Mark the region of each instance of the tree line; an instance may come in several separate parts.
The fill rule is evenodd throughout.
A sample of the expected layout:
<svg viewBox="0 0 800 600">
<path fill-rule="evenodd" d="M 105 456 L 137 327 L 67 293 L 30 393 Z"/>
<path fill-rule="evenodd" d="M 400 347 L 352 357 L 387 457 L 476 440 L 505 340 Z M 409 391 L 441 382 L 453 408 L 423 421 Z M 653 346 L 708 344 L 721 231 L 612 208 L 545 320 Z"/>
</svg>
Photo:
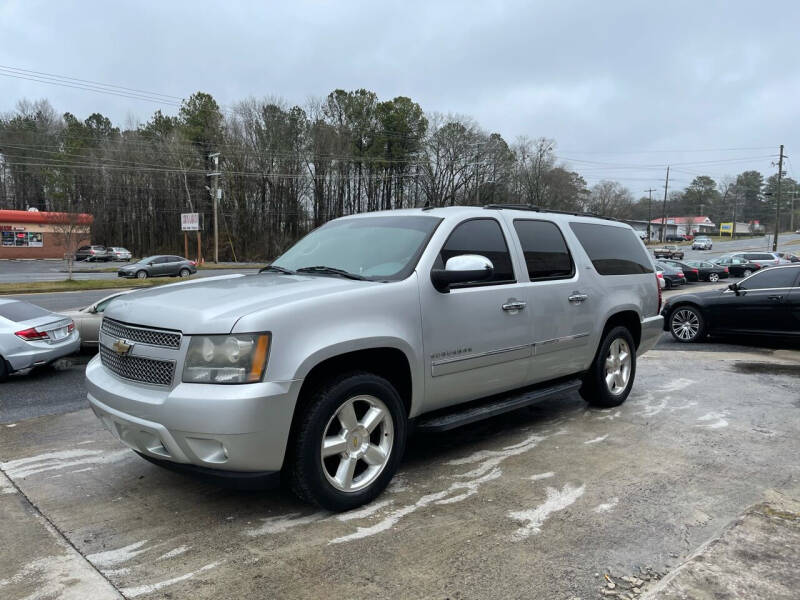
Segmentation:
<svg viewBox="0 0 800 600">
<path fill-rule="evenodd" d="M 147 122 L 120 127 L 98 112 L 83 120 L 70 113 L 59 115 L 47 101 L 20 101 L 15 112 L 0 117 L 0 208 L 85 212 L 94 215 L 92 239 L 95 243 L 126 246 L 138 255 L 183 252 L 179 213 L 201 212 L 205 234 L 211 230 L 212 178 L 222 191 L 219 204 L 220 257 L 225 260 L 266 260 L 274 257 L 305 233 L 333 218 L 366 211 L 431 206 L 525 203 L 567 211 L 588 211 L 619 218 L 646 219 L 650 213 L 647 198 L 637 198 L 619 182 L 603 180 L 590 188 L 579 173 L 558 162 L 553 139 L 520 137 L 510 144 L 501 135 L 485 131 L 469 117 L 427 113 L 415 101 L 402 96 L 382 101 L 371 90 L 336 91 L 303 107 L 288 105 L 280 99 L 247 99 L 223 110 L 210 94 L 198 92 L 183 101 L 175 117 L 156 111 Z M 688 187 L 671 192 L 666 205 L 669 215 L 708 215 L 716 222 L 731 221 L 735 205 L 738 221 L 757 219 L 768 224 L 774 211 L 776 175 L 766 179 L 755 170 L 718 182 L 705 175 L 696 176 Z M 782 189 L 786 201 L 800 189 L 793 180 L 784 178 Z M 653 203 L 652 218 L 661 217 L 662 203 L 658 197 Z M 210 235 L 204 237 L 204 255 L 210 256 Z"/>
</svg>

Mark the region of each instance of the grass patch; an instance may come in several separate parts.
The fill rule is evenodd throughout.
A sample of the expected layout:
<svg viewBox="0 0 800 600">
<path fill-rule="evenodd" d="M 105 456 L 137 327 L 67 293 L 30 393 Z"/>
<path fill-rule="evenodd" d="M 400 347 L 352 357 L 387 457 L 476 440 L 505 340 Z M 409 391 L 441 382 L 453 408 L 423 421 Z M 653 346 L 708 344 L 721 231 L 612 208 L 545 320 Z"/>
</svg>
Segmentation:
<svg viewBox="0 0 800 600">
<path fill-rule="evenodd" d="M 71 280 L 34 282 L 0 283 L 0 295 L 7 294 L 20 294 L 74 291 L 109 289 L 134 288 L 150 287 L 175 282 L 171 277 L 162 280 L 148 279 L 143 280 L 133 279 Z"/>
</svg>

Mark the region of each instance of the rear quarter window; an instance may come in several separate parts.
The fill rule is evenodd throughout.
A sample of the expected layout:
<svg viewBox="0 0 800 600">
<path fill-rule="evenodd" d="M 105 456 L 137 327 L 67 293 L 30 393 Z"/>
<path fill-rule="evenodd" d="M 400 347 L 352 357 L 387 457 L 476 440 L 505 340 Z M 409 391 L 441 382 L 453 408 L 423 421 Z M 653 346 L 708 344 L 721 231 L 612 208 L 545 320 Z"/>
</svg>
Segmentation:
<svg viewBox="0 0 800 600">
<path fill-rule="evenodd" d="M 625 227 L 591 223 L 571 222 L 570 227 L 592 262 L 594 267 L 600 275 L 627 275 L 649 273 L 653 272 L 651 261 L 641 241 L 636 236 L 632 230 Z"/>
</svg>

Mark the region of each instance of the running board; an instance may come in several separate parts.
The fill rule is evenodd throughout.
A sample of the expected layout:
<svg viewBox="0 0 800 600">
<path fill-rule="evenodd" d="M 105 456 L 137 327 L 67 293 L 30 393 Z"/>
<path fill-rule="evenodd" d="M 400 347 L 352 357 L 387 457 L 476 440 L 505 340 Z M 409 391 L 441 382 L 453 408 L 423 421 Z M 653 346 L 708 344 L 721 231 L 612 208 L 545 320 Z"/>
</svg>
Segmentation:
<svg viewBox="0 0 800 600">
<path fill-rule="evenodd" d="M 553 397 L 566 395 L 579 389 L 582 383 L 580 379 L 572 379 L 553 385 L 504 396 L 478 404 L 472 403 L 467 407 L 460 410 L 456 407 L 448 412 L 429 416 L 424 414 L 416 424 L 416 431 L 427 433 L 447 431 L 458 427 L 522 408 Z"/>
</svg>

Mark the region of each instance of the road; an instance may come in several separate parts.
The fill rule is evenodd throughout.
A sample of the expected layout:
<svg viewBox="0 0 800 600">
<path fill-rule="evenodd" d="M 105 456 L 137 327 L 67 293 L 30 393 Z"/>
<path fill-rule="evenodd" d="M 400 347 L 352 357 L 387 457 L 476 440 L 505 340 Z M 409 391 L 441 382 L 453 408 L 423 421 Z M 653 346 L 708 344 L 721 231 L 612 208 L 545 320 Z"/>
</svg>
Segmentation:
<svg viewBox="0 0 800 600">
<path fill-rule="evenodd" d="M 724 530 L 745 508 L 775 491 L 800 498 L 800 439 L 797 414 L 800 391 L 800 352 L 783 350 L 727 349 L 710 353 L 701 346 L 674 346 L 649 353 L 639 361 L 636 386 L 629 400 L 618 409 L 593 410 L 573 395 L 440 435 L 413 437 L 394 484 L 370 506 L 334 516 L 303 504 L 285 491 L 240 492 L 166 471 L 139 458 L 110 435 L 88 409 L 0 425 L 0 518 L 10 526 L 0 532 L 0 582 L 5 599 L 21 598 L 45 588 L 54 598 L 71 589 L 92 589 L 85 597 L 225 599 L 268 595 L 275 598 L 557 598 L 602 598 L 603 574 L 660 577 Z M 37 380 L 64 389 L 59 379 L 65 372 L 56 371 Z M 773 598 L 766 590 L 751 597 Z"/>
<path fill-rule="evenodd" d="M 1 260 L 0 265 L 0 283 L 58 281 L 66 279 L 67 269 L 64 261 L 56 260 Z M 117 279 L 117 272 L 102 272 L 103 269 L 120 267 L 130 263 L 119 262 L 95 263 L 80 262 L 75 264 L 74 280 L 103 279 Z M 234 265 L 229 269 L 200 269 L 192 278 L 198 278 L 243 272 L 252 272 L 264 264 L 246 263 Z"/>
</svg>

